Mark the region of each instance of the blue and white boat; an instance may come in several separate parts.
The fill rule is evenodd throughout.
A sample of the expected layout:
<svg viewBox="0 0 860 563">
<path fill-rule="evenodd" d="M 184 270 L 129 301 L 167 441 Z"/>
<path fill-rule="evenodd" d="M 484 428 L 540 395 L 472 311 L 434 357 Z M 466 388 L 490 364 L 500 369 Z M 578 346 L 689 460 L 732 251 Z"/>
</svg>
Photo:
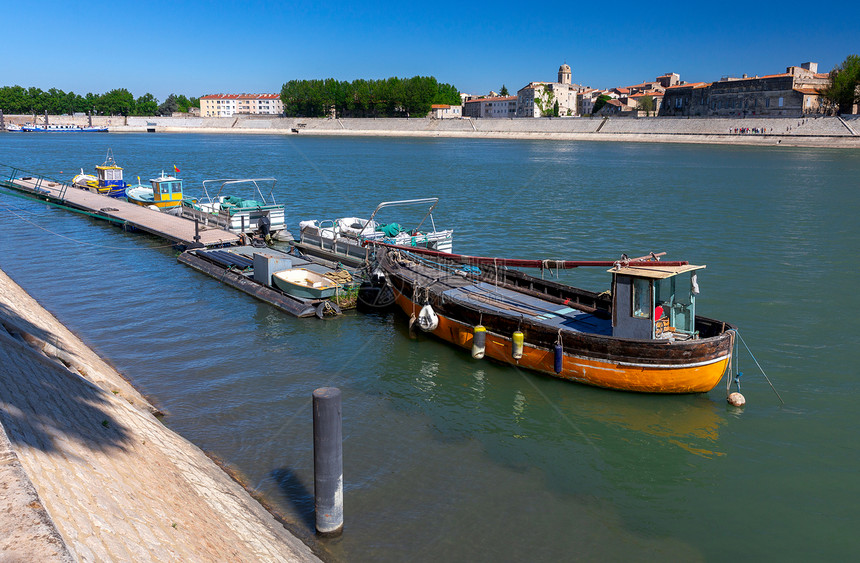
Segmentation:
<svg viewBox="0 0 860 563">
<path fill-rule="evenodd" d="M 108 132 L 108 127 L 82 127 L 71 124 L 57 124 L 39 125 L 27 124 L 21 127 L 21 131 L 26 132 Z"/>
</svg>

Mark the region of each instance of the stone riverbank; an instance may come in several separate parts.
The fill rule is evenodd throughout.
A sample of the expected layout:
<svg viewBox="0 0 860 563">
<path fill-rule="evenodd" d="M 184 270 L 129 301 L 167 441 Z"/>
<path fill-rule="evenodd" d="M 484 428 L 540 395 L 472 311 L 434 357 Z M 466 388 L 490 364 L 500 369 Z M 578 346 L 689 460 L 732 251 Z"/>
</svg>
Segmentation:
<svg viewBox="0 0 860 563">
<path fill-rule="evenodd" d="M 346 118 L 286 118 L 259 116 L 239 116 L 220 118 L 182 117 L 99 117 L 93 118 L 93 125 L 107 126 L 111 132 L 175 132 L 350 136 L 391 136 L 596 141 L 692 143 L 850 148 L 860 148 L 860 116 L 828 117 L 765 117 L 687 118 L 663 117 L 639 118 L 621 117 L 514 119 Z M 71 123 L 86 125 L 86 117 L 57 116 L 49 118 L 50 123 Z M 6 122 L 22 123 L 32 120 L 32 116 L 6 116 Z"/>
<path fill-rule="evenodd" d="M 11 561 L 318 561 L 309 548 L 286 530 L 279 522 L 198 448 L 160 423 L 151 404 L 106 363 L 0 270 L 0 562 Z"/>
</svg>

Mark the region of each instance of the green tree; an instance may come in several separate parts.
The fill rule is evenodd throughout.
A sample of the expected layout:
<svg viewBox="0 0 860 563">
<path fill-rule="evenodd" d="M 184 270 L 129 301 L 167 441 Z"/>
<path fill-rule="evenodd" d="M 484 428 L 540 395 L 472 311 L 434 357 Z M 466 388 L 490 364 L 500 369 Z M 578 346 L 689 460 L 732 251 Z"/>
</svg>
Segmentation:
<svg viewBox="0 0 860 563">
<path fill-rule="evenodd" d="M 101 96 L 96 106 L 97 111 L 106 115 L 122 115 L 126 116 L 131 114 L 135 106 L 135 101 L 133 96 L 127 89 L 122 88 L 112 90 Z"/>
<path fill-rule="evenodd" d="M 654 97 L 650 95 L 646 95 L 639 98 L 637 104 L 638 110 L 646 112 L 646 116 L 650 116 L 655 110 L 656 104 Z"/>
<path fill-rule="evenodd" d="M 592 109 L 592 114 L 597 114 L 600 110 L 611 98 L 610 96 L 604 94 L 599 96 L 595 102 Z"/>
<path fill-rule="evenodd" d="M 504 97 L 509 96 L 509 93 L 507 88 L 506 85 L 503 84 L 500 91 L 500 96 Z"/>
<path fill-rule="evenodd" d="M 143 116 L 155 116 L 159 106 L 156 98 L 151 93 L 147 93 L 137 99 L 135 103 L 135 108 L 134 115 Z"/>
<path fill-rule="evenodd" d="M 156 115 L 165 116 L 170 116 L 174 112 L 179 111 L 179 105 L 177 101 L 177 97 L 175 94 L 171 93 L 163 103 L 158 106 L 156 111 Z"/>
<path fill-rule="evenodd" d="M 860 103 L 860 56 L 852 54 L 830 72 L 830 85 L 822 92 L 825 99 L 838 109 L 839 113 L 850 113 L 854 104 Z"/>
</svg>

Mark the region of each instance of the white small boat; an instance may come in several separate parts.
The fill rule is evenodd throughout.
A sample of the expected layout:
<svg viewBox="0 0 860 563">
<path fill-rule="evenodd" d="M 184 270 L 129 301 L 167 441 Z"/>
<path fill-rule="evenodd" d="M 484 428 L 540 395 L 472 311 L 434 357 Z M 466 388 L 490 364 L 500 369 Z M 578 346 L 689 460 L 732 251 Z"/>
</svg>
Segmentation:
<svg viewBox="0 0 860 563">
<path fill-rule="evenodd" d="M 272 279 L 276 286 L 283 291 L 288 294 L 295 297 L 309 299 L 321 299 L 333 296 L 339 285 L 322 275 L 303 268 L 293 268 L 272 274 Z"/>
<path fill-rule="evenodd" d="M 432 214 L 438 203 L 438 198 L 422 198 L 418 199 L 383 202 L 378 205 L 368 219 L 356 217 L 349 217 L 322 221 L 312 220 L 300 222 L 300 240 L 294 244 L 304 252 L 324 258 L 338 261 L 351 266 L 358 266 L 366 260 L 369 252 L 366 242 L 370 241 L 424 248 L 441 252 L 451 253 L 453 249 L 453 230 L 437 230 Z M 415 228 L 405 228 L 397 223 L 382 223 L 377 221 L 377 214 L 384 208 L 429 205 L 429 207 Z"/>
<path fill-rule="evenodd" d="M 260 234 L 278 239 L 292 240 L 292 236 L 286 231 L 285 218 L 285 206 L 276 203 L 273 193 L 276 180 L 272 178 L 250 178 L 246 179 L 226 179 L 204 180 L 203 185 L 203 195 L 197 200 L 187 198 L 183 200 L 180 216 L 199 221 L 205 225 L 211 224 L 234 233 Z M 245 195 L 232 195 L 240 192 Z"/>
<path fill-rule="evenodd" d="M 13 123 L 9 123 L 5 124 L 5 130 L 9 132 L 22 132 L 23 130 L 21 126 Z"/>
</svg>

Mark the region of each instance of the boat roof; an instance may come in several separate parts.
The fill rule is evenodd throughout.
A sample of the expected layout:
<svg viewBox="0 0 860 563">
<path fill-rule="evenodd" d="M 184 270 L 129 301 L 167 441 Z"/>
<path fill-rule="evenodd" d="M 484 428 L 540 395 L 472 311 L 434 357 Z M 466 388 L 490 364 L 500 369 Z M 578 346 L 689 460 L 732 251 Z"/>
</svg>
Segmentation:
<svg viewBox="0 0 860 563">
<path fill-rule="evenodd" d="M 689 265 L 677 266 L 624 266 L 614 267 L 606 272 L 643 278 L 658 279 L 663 279 L 687 272 L 706 268 L 706 265 L 697 265 L 687 264 Z"/>
<path fill-rule="evenodd" d="M 156 182 L 175 181 L 179 180 L 181 181 L 182 180 L 178 178 L 171 175 L 167 175 L 161 174 L 163 175 L 157 178 L 150 179 L 150 182 Z"/>
<path fill-rule="evenodd" d="M 117 165 L 110 165 L 104 164 L 102 165 L 96 165 L 95 168 L 98 169 L 108 170 L 109 169 L 115 169 L 122 170 L 123 168 Z"/>
</svg>

